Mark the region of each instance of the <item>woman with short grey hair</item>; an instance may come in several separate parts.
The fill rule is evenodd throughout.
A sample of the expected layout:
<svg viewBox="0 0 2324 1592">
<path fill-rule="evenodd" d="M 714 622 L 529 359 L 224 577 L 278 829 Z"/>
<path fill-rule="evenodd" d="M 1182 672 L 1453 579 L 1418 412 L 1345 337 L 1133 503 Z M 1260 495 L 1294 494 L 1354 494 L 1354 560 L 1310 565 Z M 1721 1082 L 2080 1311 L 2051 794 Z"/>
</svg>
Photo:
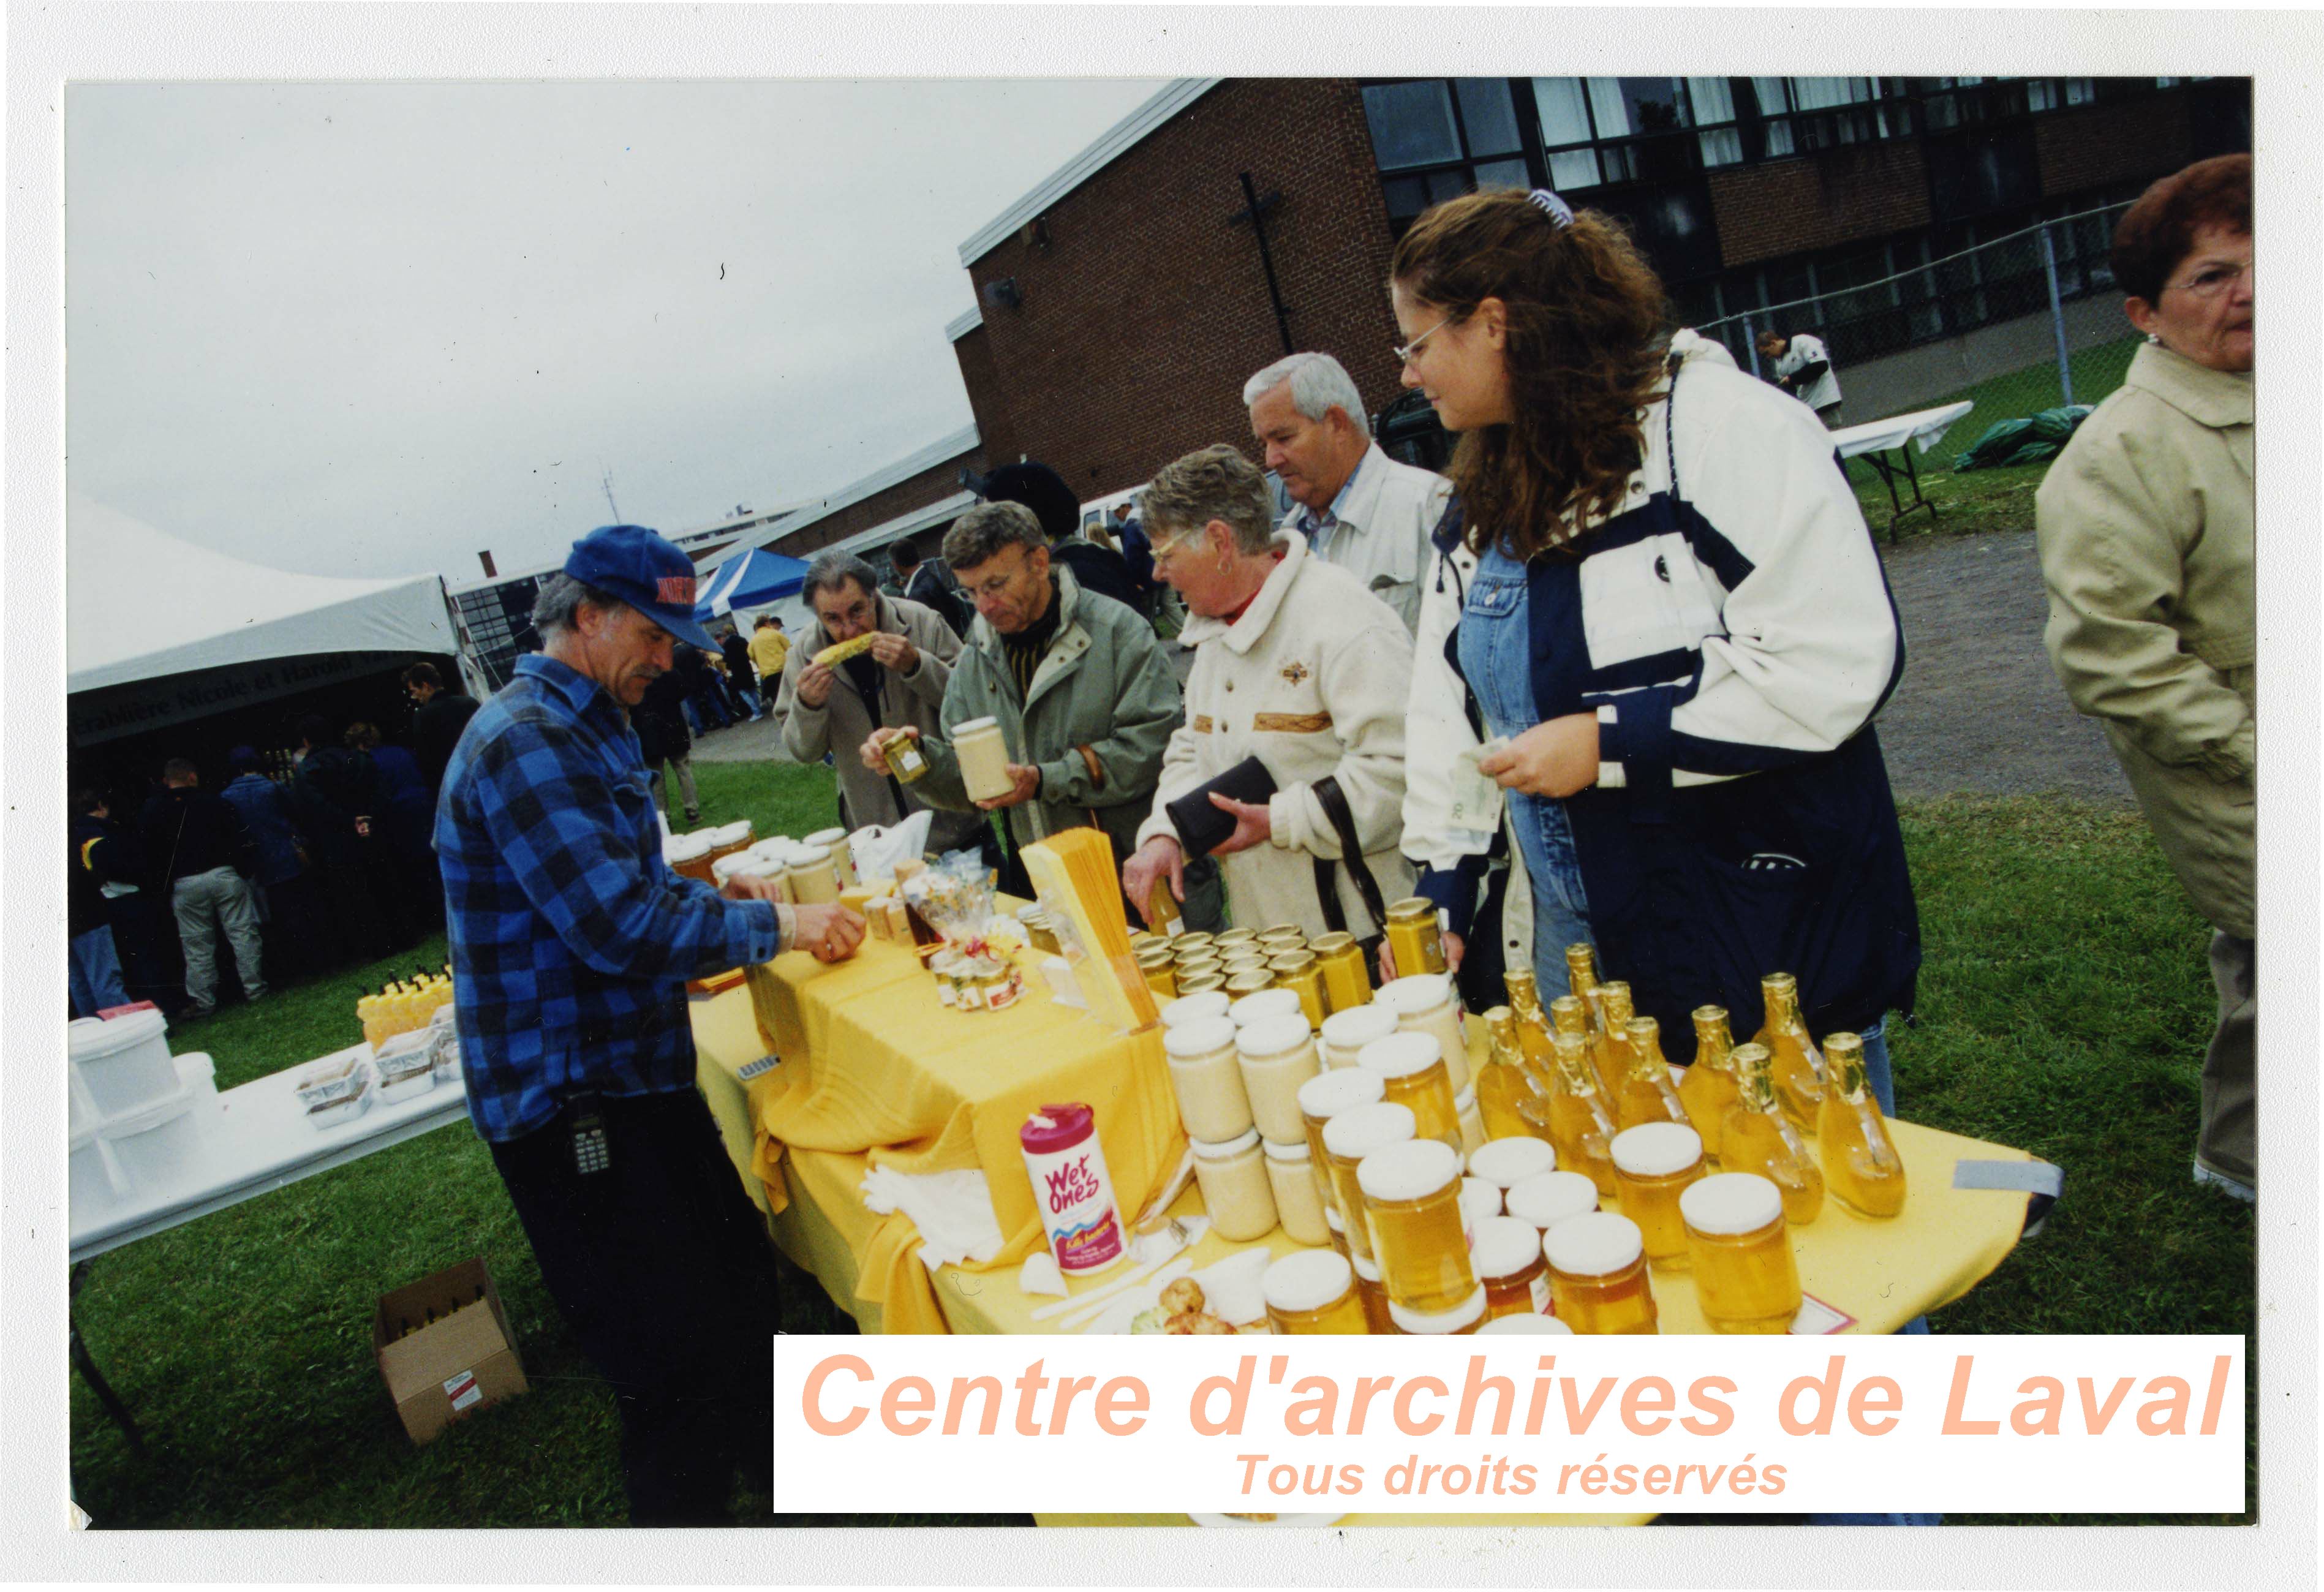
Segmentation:
<svg viewBox="0 0 2324 1592">
<path fill-rule="evenodd" d="M 1273 793 L 1261 802 L 1211 793 L 1206 804 L 1232 832 L 1205 846 L 1204 824 L 1190 822 L 1198 852 L 1222 858 L 1233 922 L 1243 926 L 1296 922 L 1312 935 L 1346 927 L 1366 941 L 1379 934 L 1379 904 L 1407 896 L 1413 874 L 1400 853 L 1405 708 L 1412 668 L 1412 642 L 1397 614 L 1349 571 L 1312 556 L 1302 538 L 1276 538 L 1260 471 L 1235 448 L 1220 444 L 1186 456 L 1160 471 L 1140 496 L 1140 513 L 1154 544 L 1156 575 L 1183 594 L 1192 616 L 1180 640 L 1196 652 L 1186 690 L 1186 722 L 1171 738 L 1154 806 L 1123 874 L 1125 892 L 1141 908 L 1163 879 L 1182 901 L 1189 842 L 1167 808 L 1250 759 L 1261 765 Z"/>
</svg>

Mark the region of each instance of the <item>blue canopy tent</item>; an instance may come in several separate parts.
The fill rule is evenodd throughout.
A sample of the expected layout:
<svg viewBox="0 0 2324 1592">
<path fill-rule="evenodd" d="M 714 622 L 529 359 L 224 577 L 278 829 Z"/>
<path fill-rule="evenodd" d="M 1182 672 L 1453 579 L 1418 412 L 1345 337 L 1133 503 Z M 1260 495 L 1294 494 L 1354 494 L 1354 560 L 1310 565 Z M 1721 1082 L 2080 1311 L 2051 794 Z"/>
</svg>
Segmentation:
<svg viewBox="0 0 2324 1592">
<path fill-rule="evenodd" d="M 736 611 L 764 608 L 800 591 L 808 565 L 798 559 L 754 548 L 717 566 L 698 587 L 696 619 L 703 623 Z"/>
</svg>

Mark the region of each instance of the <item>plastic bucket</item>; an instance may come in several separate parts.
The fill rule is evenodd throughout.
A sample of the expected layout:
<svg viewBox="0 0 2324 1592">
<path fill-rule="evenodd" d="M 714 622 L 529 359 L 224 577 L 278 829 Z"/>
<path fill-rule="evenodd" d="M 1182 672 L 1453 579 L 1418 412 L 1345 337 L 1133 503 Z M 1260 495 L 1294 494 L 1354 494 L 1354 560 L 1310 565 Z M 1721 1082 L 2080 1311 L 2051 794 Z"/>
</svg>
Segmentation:
<svg viewBox="0 0 2324 1592">
<path fill-rule="evenodd" d="M 84 1018 L 67 1025 L 71 1065 L 82 1080 L 99 1117 L 106 1120 L 135 1115 L 166 1101 L 180 1090 L 180 1081 L 167 1044 L 167 1023 L 159 1011 L 148 1009 L 109 1019 Z"/>
</svg>

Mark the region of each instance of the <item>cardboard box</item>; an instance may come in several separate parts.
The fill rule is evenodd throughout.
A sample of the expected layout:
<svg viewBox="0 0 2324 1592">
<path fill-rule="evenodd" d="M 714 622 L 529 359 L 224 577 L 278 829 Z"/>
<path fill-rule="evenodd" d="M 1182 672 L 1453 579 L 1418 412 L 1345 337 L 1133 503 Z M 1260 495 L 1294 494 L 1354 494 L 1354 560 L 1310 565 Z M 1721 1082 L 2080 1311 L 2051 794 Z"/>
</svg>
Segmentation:
<svg viewBox="0 0 2324 1592">
<path fill-rule="evenodd" d="M 373 1332 L 375 1357 L 400 1420 L 415 1445 L 427 1444 L 452 1422 L 529 1389 L 502 1302 L 483 1260 L 474 1257 L 378 1298 Z"/>
</svg>

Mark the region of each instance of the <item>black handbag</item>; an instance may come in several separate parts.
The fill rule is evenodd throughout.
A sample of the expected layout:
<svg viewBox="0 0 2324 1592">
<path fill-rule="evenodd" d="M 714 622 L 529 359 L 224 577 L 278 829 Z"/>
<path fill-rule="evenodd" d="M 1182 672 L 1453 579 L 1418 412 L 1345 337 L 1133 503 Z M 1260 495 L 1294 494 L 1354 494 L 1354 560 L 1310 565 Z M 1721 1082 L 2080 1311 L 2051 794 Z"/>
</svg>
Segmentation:
<svg viewBox="0 0 2324 1592">
<path fill-rule="evenodd" d="M 1231 836 L 1237 824 L 1233 816 L 1214 805 L 1209 798 L 1213 793 L 1252 805 L 1266 803 L 1278 789 L 1274 779 L 1259 759 L 1249 757 L 1200 787 L 1166 804 L 1166 810 L 1188 857 L 1206 856 Z"/>
</svg>

